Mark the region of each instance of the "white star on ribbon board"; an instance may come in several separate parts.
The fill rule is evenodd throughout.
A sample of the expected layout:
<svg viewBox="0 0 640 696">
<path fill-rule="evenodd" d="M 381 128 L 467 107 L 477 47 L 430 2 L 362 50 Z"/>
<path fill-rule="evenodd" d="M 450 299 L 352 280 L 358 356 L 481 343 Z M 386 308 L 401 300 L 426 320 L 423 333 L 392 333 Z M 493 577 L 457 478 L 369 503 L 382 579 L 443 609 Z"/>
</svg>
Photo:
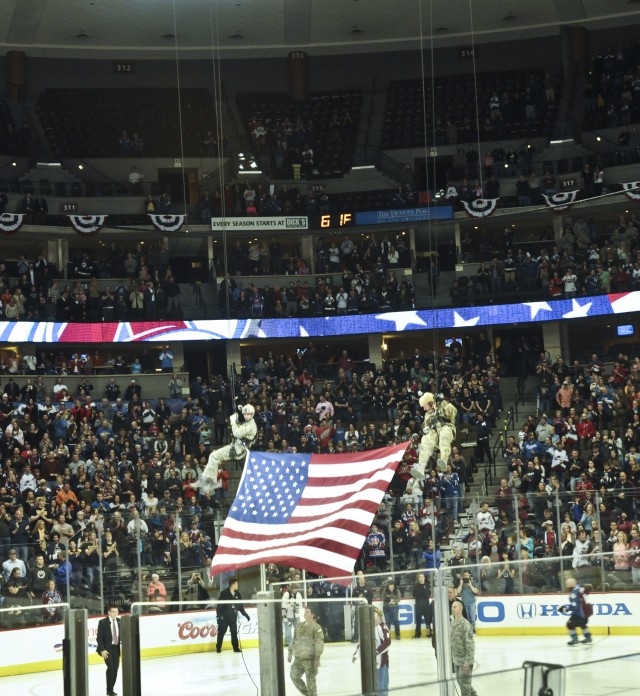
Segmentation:
<svg viewBox="0 0 640 696">
<path fill-rule="evenodd" d="M 589 310 L 593 303 L 589 302 L 582 306 L 578 303 L 576 299 L 572 299 L 572 310 L 571 310 L 563 315 L 563 318 L 579 318 L 588 316 Z"/>
<path fill-rule="evenodd" d="M 480 318 L 479 316 L 474 317 L 470 319 L 465 319 L 458 314 L 455 310 L 453 313 L 454 317 L 454 327 L 458 327 L 475 326 L 478 322 Z"/>
<path fill-rule="evenodd" d="M 531 314 L 531 320 L 535 319 L 540 311 L 553 311 L 549 303 L 545 301 L 539 302 L 526 302 L 522 303 L 530 308 Z"/>
<path fill-rule="evenodd" d="M 396 326 L 396 331 L 403 331 L 410 324 L 428 327 L 428 324 L 420 317 L 419 317 L 416 311 L 404 311 L 402 312 L 391 312 L 378 315 L 374 318 L 386 321 L 394 322 Z"/>
</svg>

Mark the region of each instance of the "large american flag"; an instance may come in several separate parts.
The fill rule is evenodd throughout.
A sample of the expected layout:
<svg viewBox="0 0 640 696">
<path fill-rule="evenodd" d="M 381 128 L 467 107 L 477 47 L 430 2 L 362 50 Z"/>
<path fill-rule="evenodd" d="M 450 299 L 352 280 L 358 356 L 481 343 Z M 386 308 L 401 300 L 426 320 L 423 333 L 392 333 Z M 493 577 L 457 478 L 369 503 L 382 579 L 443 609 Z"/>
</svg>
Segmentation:
<svg viewBox="0 0 640 696">
<path fill-rule="evenodd" d="M 265 563 L 281 563 L 330 577 L 350 574 L 381 501 L 407 446 L 403 443 L 392 447 L 340 455 L 292 454 L 249 452 L 238 491 L 229 511 L 211 567 L 211 575 Z"/>
</svg>

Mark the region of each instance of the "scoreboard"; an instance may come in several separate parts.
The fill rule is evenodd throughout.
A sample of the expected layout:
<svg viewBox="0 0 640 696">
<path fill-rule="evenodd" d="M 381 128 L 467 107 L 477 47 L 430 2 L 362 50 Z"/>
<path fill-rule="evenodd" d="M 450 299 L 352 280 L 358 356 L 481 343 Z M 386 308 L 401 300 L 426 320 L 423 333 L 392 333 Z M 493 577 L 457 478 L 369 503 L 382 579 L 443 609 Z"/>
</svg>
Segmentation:
<svg viewBox="0 0 640 696">
<path fill-rule="evenodd" d="M 319 220 L 319 228 L 324 229 L 350 227 L 354 227 L 356 224 L 356 218 L 354 213 L 346 212 L 340 213 L 329 213 L 320 215 Z"/>
</svg>

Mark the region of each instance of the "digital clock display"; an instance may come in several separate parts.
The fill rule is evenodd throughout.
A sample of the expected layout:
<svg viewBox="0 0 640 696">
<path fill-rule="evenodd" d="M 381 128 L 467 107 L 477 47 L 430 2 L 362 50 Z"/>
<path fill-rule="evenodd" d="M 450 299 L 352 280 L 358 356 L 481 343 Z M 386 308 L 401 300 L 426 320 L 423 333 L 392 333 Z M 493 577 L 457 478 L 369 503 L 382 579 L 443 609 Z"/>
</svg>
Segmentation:
<svg viewBox="0 0 640 696">
<path fill-rule="evenodd" d="M 353 213 L 344 212 L 338 213 L 324 214 L 320 216 L 320 228 L 324 229 L 328 228 L 345 227 L 350 227 L 355 225 L 355 216 Z"/>
</svg>

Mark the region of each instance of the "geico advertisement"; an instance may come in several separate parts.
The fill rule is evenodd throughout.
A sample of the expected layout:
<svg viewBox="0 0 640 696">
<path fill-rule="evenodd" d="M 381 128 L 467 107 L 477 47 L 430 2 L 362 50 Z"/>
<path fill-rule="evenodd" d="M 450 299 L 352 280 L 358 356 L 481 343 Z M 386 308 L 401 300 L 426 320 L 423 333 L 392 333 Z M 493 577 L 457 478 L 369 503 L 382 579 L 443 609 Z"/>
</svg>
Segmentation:
<svg viewBox="0 0 640 696">
<path fill-rule="evenodd" d="M 477 595 L 476 600 L 476 607 L 478 627 L 495 628 L 526 627 L 526 623 L 536 627 L 554 627 L 566 624 L 567 616 L 561 609 L 568 604 L 568 595 L 546 595 L 523 595 L 501 596 Z M 602 593 L 591 593 L 586 597 L 593 606 L 593 614 L 589 621 L 590 625 L 606 627 L 615 626 L 640 628 L 640 594 L 635 592 L 610 594 Z M 415 626 L 414 599 L 404 599 L 399 606 L 399 623 L 404 629 Z M 383 609 L 382 603 L 373 603 Z"/>
<path fill-rule="evenodd" d="M 524 596 L 478 597 L 476 607 L 479 627 L 524 627 L 528 624 L 538 627 L 565 625 L 568 616 L 562 612 L 562 608 L 568 604 L 568 597 L 561 595 L 522 595 Z M 587 599 L 593 606 L 593 614 L 589 621 L 591 626 L 610 627 L 640 627 L 640 594 L 631 592 L 614 594 L 594 593 L 588 594 Z"/>
</svg>

